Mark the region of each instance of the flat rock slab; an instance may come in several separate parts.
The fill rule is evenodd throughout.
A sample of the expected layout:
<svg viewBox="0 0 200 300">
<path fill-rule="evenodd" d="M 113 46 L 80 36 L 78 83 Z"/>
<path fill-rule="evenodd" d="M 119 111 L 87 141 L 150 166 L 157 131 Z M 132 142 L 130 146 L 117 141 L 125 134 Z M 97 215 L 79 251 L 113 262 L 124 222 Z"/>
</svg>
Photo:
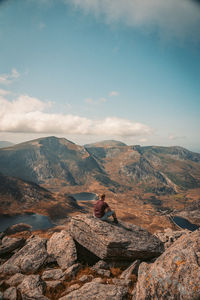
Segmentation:
<svg viewBox="0 0 200 300">
<path fill-rule="evenodd" d="M 125 287 L 108 284 L 105 285 L 100 283 L 90 282 L 82 286 L 80 289 L 76 290 L 61 298 L 58 300 L 70 300 L 74 299 L 89 300 L 87 299 L 96 300 L 118 300 L 127 299 L 126 297 L 128 293 L 128 289 Z"/>
<path fill-rule="evenodd" d="M 166 299 L 170 300 L 179 299 L 185 300 L 192 299 L 199 299 L 200 293 L 200 229 L 186 235 L 182 236 L 169 248 L 152 264 L 142 263 L 139 268 L 138 277 L 135 294 L 132 300 L 154 299 L 158 299 L 162 300 Z"/>
<path fill-rule="evenodd" d="M 54 257 L 60 267 L 64 270 L 74 264 L 77 259 L 77 253 L 75 244 L 72 238 L 69 233 L 63 230 L 62 231 L 58 233 L 54 233 L 50 239 L 47 244 L 47 250 L 48 254 Z"/>
<path fill-rule="evenodd" d="M 21 271 L 27 273 L 25 272 L 29 272 L 33 273 L 39 269 L 40 267 L 45 261 L 48 255 L 46 249 L 46 239 L 43 239 L 39 237 L 34 237 L 34 236 L 27 240 L 27 241 L 26 245 L 20 250 L 16 253 L 6 262 L 0 267 L 0 272 L 8 274 L 14 274 Z"/>
<path fill-rule="evenodd" d="M 147 231 L 143 229 L 138 226 L 126 223 L 121 223 L 117 225 L 102 221 L 90 215 L 79 215 L 75 217 L 72 217 L 71 222 L 69 226 L 69 230 L 72 236 L 77 242 L 100 258 L 104 260 L 111 261 L 132 261 L 136 259 L 146 259 L 156 257 L 160 255 L 164 251 L 163 243 L 156 237 L 151 234 Z"/>
</svg>

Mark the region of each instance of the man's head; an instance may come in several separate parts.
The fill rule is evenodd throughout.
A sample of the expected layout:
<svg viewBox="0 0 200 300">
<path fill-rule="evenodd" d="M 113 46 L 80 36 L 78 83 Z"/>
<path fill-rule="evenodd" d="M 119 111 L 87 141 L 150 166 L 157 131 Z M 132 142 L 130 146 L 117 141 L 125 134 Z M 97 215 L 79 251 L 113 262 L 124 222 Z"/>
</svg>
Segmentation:
<svg viewBox="0 0 200 300">
<path fill-rule="evenodd" d="M 100 200 L 104 201 L 105 199 L 105 193 L 104 193 L 100 195 Z"/>
</svg>

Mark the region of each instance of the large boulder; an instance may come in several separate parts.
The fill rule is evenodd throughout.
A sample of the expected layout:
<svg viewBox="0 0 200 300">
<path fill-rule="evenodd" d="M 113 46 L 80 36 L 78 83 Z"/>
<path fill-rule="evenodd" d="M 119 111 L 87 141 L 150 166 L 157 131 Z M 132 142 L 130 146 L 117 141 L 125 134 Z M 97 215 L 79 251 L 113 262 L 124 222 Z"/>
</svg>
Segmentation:
<svg viewBox="0 0 200 300">
<path fill-rule="evenodd" d="M 71 222 L 69 226 L 69 230 L 72 236 L 77 242 L 103 260 L 112 261 L 133 261 L 136 259 L 147 259 L 159 256 L 163 251 L 164 248 L 162 242 L 156 237 L 151 234 L 147 231 L 143 229 L 138 226 L 126 223 L 121 223 L 117 225 L 107 222 L 102 221 L 90 215 L 79 215 L 75 217 L 72 217 Z"/>
<path fill-rule="evenodd" d="M 69 233 L 63 230 L 62 231 L 58 233 L 54 233 L 50 239 L 47 243 L 47 250 L 48 254 L 54 257 L 61 269 L 66 269 L 72 265 L 74 264 L 77 259 L 77 253 L 75 244 L 72 238 Z"/>
<path fill-rule="evenodd" d="M 0 267 L 0 272 L 4 273 L 5 274 L 14 274 L 18 272 L 24 272 L 24 273 L 28 272 L 33 273 L 39 269 L 43 264 L 47 258 L 48 255 L 46 249 L 46 239 L 41 238 L 37 236 L 35 238 L 34 236 L 27 240 L 27 241 L 26 245 L 12 256 L 11 258 Z"/>
<path fill-rule="evenodd" d="M 15 249 L 20 248 L 25 245 L 25 239 L 23 238 L 14 238 L 4 237 L 2 241 L 2 245 L 0 247 L 0 256 L 10 253 L 15 250 Z"/>
<path fill-rule="evenodd" d="M 109 284 L 104 285 L 104 284 L 93 282 L 89 282 L 82 286 L 80 289 L 76 290 L 61 298 L 58 300 L 70 300 L 74 299 L 89 300 L 87 299 L 97 300 L 101 299 L 102 300 L 118 300 L 127 299 L 128 290 L 126 287 L 113 285 Z"/>
<path fill-rule="evenodd" d="M 23 300 L 36 299 L 44 300 L 48 300 L 48 298 L 43 295 L 46 289 L 46 283 L 43 281 L 41 279 L 39 275 L 28 275 L 30 276 L 26 276 L 22 282 L 18 287 L 19 291 L 20 290 L 22 297 Z"/>
<path fill-rule="evenodd" d="M 169 248 L 152 264 L 142 263 L 139 268 L 138 277 L 135 294 L 133 298 L 138 300 L 151 299 L 158 299 L 162 300 L 166 299 L 170 300 L 175 299 L 189 300 L 187 299 L 199 299 L 200 295 L 200 230 L 197 230 L 192 233 L 181 237 Z"/>
</svg>

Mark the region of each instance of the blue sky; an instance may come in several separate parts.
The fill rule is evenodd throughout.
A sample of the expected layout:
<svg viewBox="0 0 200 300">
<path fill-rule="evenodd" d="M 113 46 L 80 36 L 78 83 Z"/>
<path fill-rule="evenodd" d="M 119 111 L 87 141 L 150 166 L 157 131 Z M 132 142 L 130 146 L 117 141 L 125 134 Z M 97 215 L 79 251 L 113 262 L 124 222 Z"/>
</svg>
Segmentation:
<svg viewBox="0 0 200 300">
<path fill-rule="evenodd" d="M 5 0 L 0 3 L 0 139 L 17 143 L 39 137 L 52 135 L 65 137 L 79 144 L 108 139 L 117 139 L 129 144 L 172 146 L 179 145 L 194 151 L 200 151 L 199 127 L 200 97 L 200 6 L 197 1 L 187 0 L 142 0 L 28 0 Z"/>
</svg>

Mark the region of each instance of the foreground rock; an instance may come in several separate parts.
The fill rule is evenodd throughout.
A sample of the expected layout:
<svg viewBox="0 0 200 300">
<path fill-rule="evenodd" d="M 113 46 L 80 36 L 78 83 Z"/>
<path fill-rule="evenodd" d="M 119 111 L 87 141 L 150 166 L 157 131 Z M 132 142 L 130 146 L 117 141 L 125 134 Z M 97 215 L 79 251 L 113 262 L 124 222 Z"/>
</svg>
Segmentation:
<svg viewBox="0 0 200 300">
<path fill-rule="evenodd" d="M 0 256 L 7 254 L 15 250 L 16 249 L 21 248 L 25 243 L 25 239 L 23 238 L 14 238 L 4 237 L 2 241 L 2 245 L 0 247 Z"/>
<path fill-rule="evenodd" d="M 4 233 L 7 235 L 16 234 L 14 233 L 25 231 L 31 231 L 32 227 L 31 225 L 23 223 L 19 223 L 14 225 L 13 225 L 10 227 L 6 229 Z"/>
<path fill-rule="evenodd" d="M 43 295 L 46 289 L 46 285 L 44 281 L 42 281 L 39 275 L 28 275 L 30 276 L 26 276 L 24 280 L 22 282 L 18 287 L 19 291 L 20 290 L 22 297 L 23 300 L 35 299 L 48 300 L 48 298 L 44 296 Z"/>
<path fill-rule="evenodd" d="M 25 272 L 23 273 L 29 272 L 33 273 L 39 269 L 44 263 L 47 258 L 48 255 L 46 249 L 46 239 L 43 239 L 39 237 L 34 237 L 34 236 L 29 239 L 28 239 L 26 244 L 22 249 L 17 252 L 6 262 L 0 267 L 0 273 L 9 274 L 14 274 L 20 272 Z"/>
<path fill-rule="evenodd" d="M 86 248 L 100 258 L 104 260 L 111 261 L 132 261 L 136 259 L 146 259 L 156 257 L 162 253 L 164 248 L 162 242 L 156 237 L 151 234 L 147 231 L 137 226 L 131 224 L 125 223 L 117 225 L 102 221 L 92 216 L 78 215 L 77 217 L 72 217 L 69 229 L 72 236 L 77 242 Z"/>
<path fill-rule="evenodd" d="M 77 259 L 77 255 L 75 243 L 69 233 L 63 230 L 59 233 L 54 233 L 52 237 L 50 239 L 47 244 L 47 250 L 48 254 L 54 257 L 61 269 L 66 269 L 72 265 L 74 264 L 74 263 Z"/>
<path fill-rule="evenodd" d="M 200 295 L 200 284 L 199 286 L 200 278 L 200 230 L 197 230 L 192 233 L 181 237 L 169 248 L 152 264 L 142 263 L 139 268 L 136 290 L 133 300 L 154 299 L 170 299 L 168 300 L 179 299 L 185 300 L 190 299 L 199 299 Z"/>
<path fill-rule="evenodd" d="M 58 300 L 68 300 L 77 299 L 86 300 L 90 299 L 95 300 L 118 300 L 127 299 L 126 297 L 128 293 L 128 289 L 125 287 L 121 286 L 117 286 L 109 284 L 105 285 L 100 283 L 90 282 L 91 283 L 87 283 L 79 289 L 74 291 L 63 297 Z"/>
<path fill-rule="evenodd" d="M 185 230 L 173 231 L 172 229 L 168 228 L 164 230 L 164 232 L 159 232 L 155 233 L 155 237 L 156 235 L 164 244 L 165 249 L 169 248 L 175 241 L 183 235 L 189 234 L 192 232 L 186 229 Z"/>
</svg>

